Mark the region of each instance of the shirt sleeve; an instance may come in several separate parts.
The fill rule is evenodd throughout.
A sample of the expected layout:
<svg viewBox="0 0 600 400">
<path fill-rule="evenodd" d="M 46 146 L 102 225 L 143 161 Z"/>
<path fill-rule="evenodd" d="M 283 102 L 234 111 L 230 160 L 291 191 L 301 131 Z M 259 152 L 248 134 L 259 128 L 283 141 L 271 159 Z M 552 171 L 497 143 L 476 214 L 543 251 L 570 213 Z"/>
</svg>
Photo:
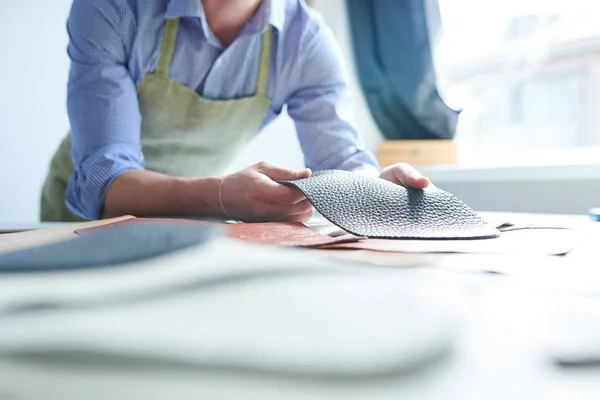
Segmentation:
<svg viewBox="0 0 600 400">
<path fill-rule="evenodd" d="M 129 170 L 145 168 L 140 141 L 141 117 L 139 111 L 136 86 L 127 68 L 128 52 L 125 35 L 132 28 L 125 25 L 127 11 L 121 6 L 122 2 L 106 0 L 74 0 L 67 24 L 69 38 L 68 53 L 71 63 L 68 85 L 67 108 L 71 126 L 72 146 L 72 156 L 75 170 L 67 185 L 66 204 L 71 212 L 84 219 L 95 220 L 101 217 L 106 192 L 113 181 L 121 174 Z"/>
<path fill-rule="evenodd" d="M 373 154 L 365 149 L 360 136 L 357 131 L 353 117 L 352 101 L 349 88 L 347 74 L 344 68 L 342 54 L 332 33 L 320 18 L 314 20 L 311 28 L 307 28 L 300 43 L 299 60 L 300 75 L 298 88 L 287 101 L 288 113 L 295 123 L 299 141 L 304 154 L 306 166 L 314 170 L 337 169 L 375 174 L 379 173 L 379 166 Z"/>
</svg>

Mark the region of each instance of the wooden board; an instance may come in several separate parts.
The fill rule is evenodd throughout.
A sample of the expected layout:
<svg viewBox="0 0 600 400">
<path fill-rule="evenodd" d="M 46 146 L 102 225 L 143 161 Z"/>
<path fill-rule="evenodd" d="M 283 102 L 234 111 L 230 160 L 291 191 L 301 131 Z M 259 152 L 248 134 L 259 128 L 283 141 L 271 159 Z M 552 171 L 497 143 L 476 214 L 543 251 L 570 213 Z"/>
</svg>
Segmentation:
<svg viewBox="0 0 600 400">
<path fill-rule="evenodd" d="M 447 165 L 457 164 L 458 160 L 458 151 L 456 143 L 450 140 L 395 140 L 393 141 L 385 141 L 380 144 L 377 153 L 377 157 L 379 162 L 382 167 L 386 167 L 401 162 L 410 164 L 414 166 Z"/>
</svg>

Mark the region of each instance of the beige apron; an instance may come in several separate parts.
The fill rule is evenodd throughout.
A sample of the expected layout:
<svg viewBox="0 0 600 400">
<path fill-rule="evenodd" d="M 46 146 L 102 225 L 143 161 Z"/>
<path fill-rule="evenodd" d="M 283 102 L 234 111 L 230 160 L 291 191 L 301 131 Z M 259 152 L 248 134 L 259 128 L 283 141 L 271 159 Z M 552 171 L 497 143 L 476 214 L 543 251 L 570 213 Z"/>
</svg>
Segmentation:
<svg viewBox="0 0 600 400">
<path fill-rule="evenodd" d="M 172 61 L 179 25 L 179 19 L 167 20 L 160 52 L 160 56 L 156 72 L 145 76 L 138 88 L 138 100 L 142 117 L 141 130 L 141 141 L 146 169 L 172 176 L 185 177 L 204 177 L 221 174 L 239 154 L 257 133 L 269 111 L 272 102 L 266 97 L 270 70 L 272 35 L 273 29 L 270 25 L 263 38 L 256 94 L 245 98 L 230 100 L 211 100 L 201 97 L 193 90 L 168 79 L 168 72 Z M 68 182 L 74 171 L 71 155 L 71 141 L 68 133 L 53 158 L 41 196 L 41 221 L 82 221 L 68 210 L 65 203 L 65 193 Z"/>
</svg>

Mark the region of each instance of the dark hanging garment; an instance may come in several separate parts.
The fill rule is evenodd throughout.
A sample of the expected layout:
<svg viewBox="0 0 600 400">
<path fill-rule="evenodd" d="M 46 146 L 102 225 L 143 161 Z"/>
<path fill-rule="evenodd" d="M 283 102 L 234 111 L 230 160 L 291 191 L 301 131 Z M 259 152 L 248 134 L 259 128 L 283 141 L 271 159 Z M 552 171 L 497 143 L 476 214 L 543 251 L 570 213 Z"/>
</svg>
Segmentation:
<svg viewBox="0 0 600 400">
<path fill-rule="evenodd" d="M 358 74 L 361 86 L 372 115 L 384 137 L 389 140 L 452 139 L 455 135 L 459 112 L 449 108 L 441 98 L 438 92 L 430 42 L 425 0 L 347 0 L 349 19 Z"/>
</svg>

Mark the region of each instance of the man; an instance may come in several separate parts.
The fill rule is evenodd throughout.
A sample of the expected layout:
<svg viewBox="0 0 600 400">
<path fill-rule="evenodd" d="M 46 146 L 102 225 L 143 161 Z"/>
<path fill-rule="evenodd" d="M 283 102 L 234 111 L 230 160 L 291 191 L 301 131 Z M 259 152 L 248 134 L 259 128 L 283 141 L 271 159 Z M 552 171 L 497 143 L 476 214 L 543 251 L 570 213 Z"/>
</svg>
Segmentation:
<svg viewBox="0 0 600 400">
<path fill-rule="evenodd" d="M 275 182 L 309 177 L 311 170 L 339 169 L 378 174 L 378 166 L 372 154 L 365 150 L 350 118 L 351 106 L 340 52 L 331 33 L 320 18 L 301 0 L 74 0 L 67 26 L 70 40 L 68 48 L 71 64 L 68 88 L 68 108 L 71 130 L 54 156 L 42 194 L 41 217 L 43 221 L 91 220 L 121 215 L 212 217 L 244 220 L 305 221 L 312 216 L 313 209 L 307 199 L 297 191 Z M 252 138 L 278 115 L 285 104 L 295 123 L 308 170 L 290 171 L 264 162 L 227 176 L 220 175 Z M 400 164 L 381 171 L 381 178 L 416 188 L 425 188 L 429 182 L 408 165 Z"/>
</svg>

